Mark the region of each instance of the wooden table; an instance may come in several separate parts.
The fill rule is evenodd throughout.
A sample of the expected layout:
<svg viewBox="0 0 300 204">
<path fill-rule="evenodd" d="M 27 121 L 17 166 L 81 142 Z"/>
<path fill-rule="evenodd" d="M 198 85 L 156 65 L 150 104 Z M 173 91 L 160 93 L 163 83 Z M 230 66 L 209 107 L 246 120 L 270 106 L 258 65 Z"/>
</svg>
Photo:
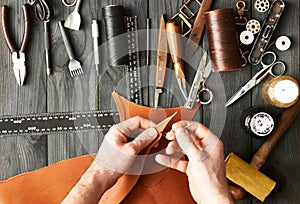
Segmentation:
<svg viewBox="0 0 300 204">
<path fill-rule="evenodd" d="M 43 48 L 43 30 L 42 23 L 38 21 L 31 8 L 30 20 L 31 28 L 29 48 L 26 53 L 27 75 L 24 87 L 17 86 L 15 78 L 13 74 L 11 58 L 3 37 L 0 37 L 0 63 L 1 67 L 0 84 L 0 115 L 5 115 L 92 110 L 104 110 L 111 109 L 111 93 L 114 89 L 108 78 L 104 76 L 97 78 L 93 65 L 92 50 L 91 23 L 92 19 L 102 20 L 101 13 L 101 6 L 118 3 L 124 6 L 127 15 L 138 15 L 139 29 L 146 29 L 146 17 L 151 18 L 151 25 L 152 29 L 158 29 L 160 14 L 165 13 L 166 19 L 170 19 L 184 2 L 183 0 L 95 0 L 83 1 L 80 11 L 82 15 L 82 23 L 80 31 L 67 31 L 77 57 L 81 62 L 85 62 L 83 66 L 84 73 L 81 77 L 72 78 L 67 70 L 68 59 L 57 23 L 60 20 L 64 20 L 73 9 L 65 7 L 60 0 L 52 0 L 51 5 L 54 11 L 54 15 L 51 21 L 51 46 L 53 75 L 46 75 L 44 58 L 45 54 Z M 234 152 L 248 162 L 264 140 L 254 139 L 243 132 L 240 121 L 241 114 L 246 109 L 253 106 L 264 105 L 260 92 L 261 85 L 228 108 L 224 108 L 225 101 L 238 90 L 260 67 L 247 65 L 247 67 L 235 71 L 223 73 L 212 73 L 207 85 L 213 92 L 215 97 L 211 105 L 203 105 L 199 111 L 200 121 L 212 129 L 224 141 L 226 155 L 230 152 Z M 20 173 L 34 170 L 62 160 L 97 151 L 103 138 L 103 134 L 96 132 L 75 134 L 53 134 L 38 136 L 5 137 L 0 139 L 0 179 L 4 180 Z M 277 181 L 278 185 L 264 203 L 298 203 L 300 190 L 300 148 L 298 118 L 278 144 L 261 170 L 265 174 Z M 292 41 L 292 46 L 289 50 L 282 52 L 270 47 L 278 54 L 278 59 L 283 61 L 287 67 L 286 75 L 290 75 L 299 80 L 299 0 L 288 0 L 286 4 L 286 8 L 274 35 L 277 37 L 281 35 L 289 36 Z M 0 5 L 7 4 L 10 8 L 10 23 L 14 38 L 19 46 L 23 30 L 23 23 L 21 7 L 25 0 L 0 0 Z M 156 55 L 154 50 L 151 54 L 151 66 L 146 69 L 142 69 L 142 82 L 145 86 L 143 92 L 143 104 L 147 106 L 153 106 L 154 92 L 153 86 L 146 87 L 155 83 L 155 71 Z M 167 74 L 166 85 L 167 93 L 163 94 L 163 101 L 160 105 L 166 107 L 173 107 L 181 103 L 177 96 L 172 94 L 176 83 L 172 83 L 173 72 L 170 62 Z M 246 0 L 248 12 L 246 12 L 247 19 L 256 18 L 261 22 L 265 14 L 258 13 L 254 8 L 254 1 Z M 236 0 L 219 1 L 215 0 L 212 9 L 223 8 L 235 8 Z M 193 73 L 191 66 L 187 66 L 187 78 L 190 85 L 192 83 Z M 237 203 L 260 203 L 254 198 L 248 195 L 245 200 Z M 145 65 L 145 53 L 141 54 L 141 64 Z M 152 44 L 156 44 L 157 39 L 153 39 Z M 101 30 L 101 39 L 105 37 Z"/>
</svg>

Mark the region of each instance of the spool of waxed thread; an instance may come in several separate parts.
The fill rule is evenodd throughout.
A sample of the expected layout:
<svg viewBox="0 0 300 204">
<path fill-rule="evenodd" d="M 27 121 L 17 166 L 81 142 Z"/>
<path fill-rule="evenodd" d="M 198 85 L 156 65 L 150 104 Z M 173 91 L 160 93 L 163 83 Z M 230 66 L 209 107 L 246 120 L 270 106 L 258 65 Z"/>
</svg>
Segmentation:
<svg viewBox="0 0 300 204">
<path fill-rule="evenodd" d="M 129 63 L 128 56 L 128 42 L 127 35 L 124 35 L 125 31 L 126 32 L 125 28 L 124 15 L 123 6 L 115 4 L 113 5 L 109 5 L 102 8 L 102 12 L 105 34 L 105 38 L 107 42 L 108 60 L 108 64 L 113 67 L 117 67 L 130 64 Z"/>
<path fill-rule="evenodd" d="M 212 61 L 214 65 L 214 71 L 218 72 L 222 72 L 234 70 L 242 67 L 240 53 L 237 36 L 233 9 L 229 8 L 224 9 L 219 9 L 212 11 L 206 12 L 205 15 L 207 34 L 209 45 L 210 54 Z"/>
<path fill-rule="evenodd" d="M 299 86 L 297 81 L 293 78 L 289 76 L 280 76 L 266 80 L 261 89 L 262 96 L 265 102 L 271 105 L 281 108 L 287 108 L 294 105 L 299 99 Z"/>
</svg>

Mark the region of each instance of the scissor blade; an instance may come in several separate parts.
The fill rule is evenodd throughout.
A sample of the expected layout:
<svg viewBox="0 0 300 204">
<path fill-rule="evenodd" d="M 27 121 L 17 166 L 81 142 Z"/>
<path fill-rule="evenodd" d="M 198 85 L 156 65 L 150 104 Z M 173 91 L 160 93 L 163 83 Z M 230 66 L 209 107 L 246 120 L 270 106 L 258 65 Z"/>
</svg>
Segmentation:
<svg viewBox="0 0 300 204">
<path fill-rule="evenodd" d="M 225 105 L 225 107 L 227 107 L 232 104 L 240 98 L 246 93 L 250 90 L 255 86 L 257 85 L 257 83 L 255 77 L 252 78 L 237 92 L 231 97 Z"/>
</svg>

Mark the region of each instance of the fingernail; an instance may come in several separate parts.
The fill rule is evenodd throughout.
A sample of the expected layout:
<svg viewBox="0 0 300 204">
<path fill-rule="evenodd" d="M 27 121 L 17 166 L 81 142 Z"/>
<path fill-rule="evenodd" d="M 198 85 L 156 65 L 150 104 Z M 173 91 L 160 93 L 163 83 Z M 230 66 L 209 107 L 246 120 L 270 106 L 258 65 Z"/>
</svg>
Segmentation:
<svg viewBox="0 0 300 204">
<path fill-rule="evenodd" d="M 150 129 L 149 127 L 148 134 L 149 132 L 150 136 L 154 136 L 152 137 L 157 136 L 157 132 L 155 128 L 151 127 Z"/>
<path fill-rule="evenodd" d="M 189 132 L 184 128 L 180 128 L 177 130 L 178 134 L 187 134 Z"/>
</svg>

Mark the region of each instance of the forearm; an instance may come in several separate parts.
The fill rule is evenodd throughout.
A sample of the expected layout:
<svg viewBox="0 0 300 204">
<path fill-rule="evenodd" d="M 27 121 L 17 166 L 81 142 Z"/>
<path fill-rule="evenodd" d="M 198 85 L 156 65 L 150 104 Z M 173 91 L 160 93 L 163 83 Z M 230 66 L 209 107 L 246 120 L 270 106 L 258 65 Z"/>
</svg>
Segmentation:
<svg viewBox="0 0 300 204">
<path fill-rule="evenodd" d="M 120 176 L 120 174 L 109 170 L 104 168 L 100 165 L 95 162 L 92 163 L 92 164 L 83 175 L 76 185 L 73 188 L 67 196 L 62 203 L 64 204 L 68 203 L 77 204 L 89 204 L 98 203 L 101 197 L 104 193 L 107 190 L 114 185 Z"/>
</svg>

